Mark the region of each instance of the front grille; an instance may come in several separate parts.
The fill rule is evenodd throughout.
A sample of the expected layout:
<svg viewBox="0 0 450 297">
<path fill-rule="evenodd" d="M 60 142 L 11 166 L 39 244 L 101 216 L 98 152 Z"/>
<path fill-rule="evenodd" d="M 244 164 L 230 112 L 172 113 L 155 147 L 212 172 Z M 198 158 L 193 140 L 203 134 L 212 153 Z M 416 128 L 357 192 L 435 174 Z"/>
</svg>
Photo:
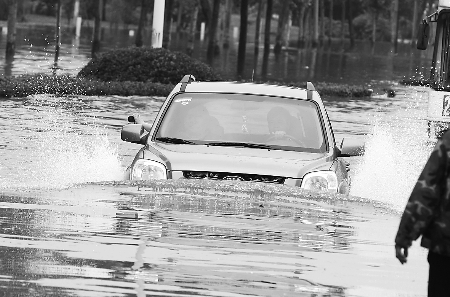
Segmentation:
<svg viewBox="0 0 450 297">
<path fill-rule="evenodd" d="M 183 171 L 183 177 L 187 179 L 200 179 L 223 180 L 232 180 L 249 181 L 258 182 L 271 183 L 284 184 L 285 180 L 285 177 L 274 176 L 268 175 L 244 174 L 238 173 L 216 172 L 200 171 Z"/>
</svg>

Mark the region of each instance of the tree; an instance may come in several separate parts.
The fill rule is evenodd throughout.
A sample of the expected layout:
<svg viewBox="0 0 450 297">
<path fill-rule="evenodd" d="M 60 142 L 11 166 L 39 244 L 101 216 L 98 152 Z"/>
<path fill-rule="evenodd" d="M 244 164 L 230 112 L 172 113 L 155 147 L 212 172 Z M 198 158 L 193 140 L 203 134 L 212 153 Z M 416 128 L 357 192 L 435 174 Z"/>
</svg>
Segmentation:
<svg viewBox="0 0 450 297">
<path fill-rule="evenodd" d="M 210 25 L 208 31 L 208 35 L 209 39 L 208 41 L 207 56 L 207 60 L 209 64 L 211 64 L 214 56 L 217 52 L 219 50 L 218 48 L 217 31 L 219 15 L 220 5 L 220 0 L 213 0 L 213 6 L 212 17 L 210 21 Z"/>
<path fill-rule="evenodd" d="M 399 1 L 397 0 L 392 0 L 392 5 L 390 17 L 391 25 L 391 44 L 392 44 L 394 48 L 394 52 L 397 53 L 398 41 L 398 31 L 399 13 L 398 15 Z"/>
<path fill-rule="evenodd" d="M 6 53 L 6 57 L 9 58 L 13 57 L 15 52 L 16 29 L 17 15 L 17 8 L 18 10 L 17 0 L 9 0 L 8 3 L 8 21 L 7 34 Z"/>
<path fill-rule="evenodd" d="M 230 30 L 231 24 L 232 4 L 232 0 L 225 0 L 225 8 L 224 27 L 223 46 L 224 48 L 228 48 L 230 43 Z"/>
<path fill-rule="evenodd" d="M 309 8 L 311 4 L 311 0 L 293 0 L 294 6 L 297 8 L 293 11 L 297 12 L 298 32 L 297 48 L 302 48 L 305 44 L 305 32 L 308 9 Z"/>
<path fill-rule="evenodd" d="M 324 0 L 320 0 L 319 3 L 320 18 L 319 16 L 320 29 L 319 32 L 320 30 L 319 39 L 321 45 L 323 42 L 325 31 L 325 14 L 324 16 L 325 9 Z"/>
<path fill-rule="evenodd" d="M 333 34 L 333 13 L 334 5 L 333 0 L 330 0 L 329 18 L 329 27 L 328 42 L 331 43 L 331 39 Z"/>
<path fill-rule="evenodd" d="M 350 48 L 348 49 L 353 49 L 355 45 L 354 29 L 353 24 L 353 17 L 354 5 L 350 5 L 350 2 L 353 0 L 347 0 L 347 2 L 348 2 L 346 6 L 348 11 L 347 12 L 348 27 L 350 43 Z"/>
<path fill-rule="evenodd" d="M 194 48 L 194 44 L 196 29 L 197 22 L 199 9 L 197 3 L 197 1 L 191 0 L 182 0 L 187 2 L 192 5 L 190 5 L 186 7 L 186 11 L 190 13 L 189 18 L 190 19 L 188 27 L 188 39 L 186 51 L 188 55 L 192 55 Z M 192 3 L 189 2 L 192 1 Z"/>
<path fill-rule="evenodd" d="M 61 27 L 60 23 L 61 19 L 61 0 L 58 0 L 57 4 L 56 21 L 55 40 L 55 53 L 53 69 L 53 74 L 56 75 L 56 71 L 58 68 L 57 64 L 58 64 L 59 55 L 60 49 L 60 41 Z"/>
<path fill-rule="evenodd" d="M 245 65 L 246 46 L 247 38 L 247 33 L 248 11 L 248 0 L 241 0 L 240 19 L 240 31 L 239 38 L 238 55 L 237 76 L 242 77 L 244 71 Z"/>
<path fill-rule="evenodd" d="M 94 32 L 93 37 L 92 48 L 91 53 L 92 57 L 95 57 L 100 48 L 101 32 L 101 23 L 103 8 L 103 0 L 98 0 L 97 4 L 96 11 L 94 23 Z"/>
<path fill-rule="evenodd" d="M 305 39 L 304 32 L 304 22 L 306 9 L 306 5 L 303 3 L 299 4 L 301 5 L 299 13 L 298 30 L 298 34 L 297 47 L 300 48 L 304 46 L 304 41 L 305 43 L 304 37 Z"/>
<path fill-rule="evenodd" d="M 411 41 L 411 46 L 414 47 L 416 46 L 416 39 L 417 31 L 416 33 L 417 28 L 418 18 L 418 1 L 413 1 L 414 3 L 413 16 L 411 32 L 411 37 L 412 43 Z"/>
<path fill-rule="evenodd" d="M 387 10 L 387 8 L 391 0 L 364 0 L 364 6 L 372 16 L 372 34 L 371 41 L 373 45 L 376 41 L 378 39 L 376 38 L 377 34 L 377 23 L 380 15 L 381 15 L 383 11 Z"/>
<path fill-rule="evenodd" d="M 135 44 L 137 47 L 141 47 L 143 44 L 143 34 L 145 25 L 147 21 L 147 16 L 148 4 L 147 6 L 148 0 L 141 0 L 141 8 L 139 21 L 136 35 Z"/>
<path fill-rule="evenodd" d="M 319 0 L 313 0 L 314 14 L 314 24 L 313 28 L 314 32 L 313 39 L 313 46 L 316 47 L 319 43 Z"/>
<path fill-rule="evenodd" d="M 257 65 L 257 61 L 259 53 L 260 33 L 261 17 L 262 11 L 262 7 L 263 5 L 262 0 L 258 0 L 258 4 L 257 2 L 258 8 L 257 13 L 255 33 L 254 55 L 254 69 L 255 69 Z"/>
<path fill-rule="evenodd" d="M 275 55 L 280 53 L 284 43 L 285 39 L 285 31 L 288 17 L 290 12 L 289 8 L 290 0 L 283 0 L 282 2 L 281 11 L 279 15 L 278 22 L 278 26 L 275 43 L 274 50 Z"/>
<path fill-rule="evenodd" d="M 172 14 L 174 6 L 173 3 L 174 0 L 166 0 L 165 12 L 164 23 L 163 46 L 164 48 L 168 48 L 170 46 L 171 38 L 172 26 L 173 16 Z"/>
<path fill-rule="evenodd" d="M 345 14 L 346 6 L 346 0 L 342 0 L 342 4 L 341 21 L 341 41 L 343 45 L 345 38 L 345 26 L 346 12 Z"/>
<path fill-rule="evenodd" d="M 207 28 L 209 28 L 212 12 L 212 10 L 211 5 L 209 0 L 199 0 L 200 6 L 202 13 L 203 19 L 205 20 L 205 24 Z"/>
<path fill-rule="evenodd" d="M 273 0 L 267 0 L 266 11 L 265 25 L 264 42 L 263 64 L 262 65 L 262 76 L 263 80 L 265 80 L 267 76 L 268 65 L 268 61 L 270 50 L 270 42 L 271 24 L 273 4 Z"/>
</svg>

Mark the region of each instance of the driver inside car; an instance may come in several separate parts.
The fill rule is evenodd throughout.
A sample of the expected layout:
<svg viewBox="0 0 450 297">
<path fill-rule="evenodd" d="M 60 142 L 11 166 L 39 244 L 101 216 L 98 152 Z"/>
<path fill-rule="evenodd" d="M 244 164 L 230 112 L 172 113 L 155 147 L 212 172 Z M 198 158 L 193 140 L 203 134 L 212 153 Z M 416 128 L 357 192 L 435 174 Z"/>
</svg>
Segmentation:
<svg viewBox="0 0 450 297">
<path fill-rule="evenodd" d="M 271 142 L 277 140 L 282 140 L 286 141 L 295 142 L 301 145 L 300 136 L 300 127 L 298 127 L 299 123 L 295 124 L 295 120 L 285 108 L 277 106 L 272 108 L 267 115 L 267 121 L 270 135 L 268 141 Z"/>
</svg>

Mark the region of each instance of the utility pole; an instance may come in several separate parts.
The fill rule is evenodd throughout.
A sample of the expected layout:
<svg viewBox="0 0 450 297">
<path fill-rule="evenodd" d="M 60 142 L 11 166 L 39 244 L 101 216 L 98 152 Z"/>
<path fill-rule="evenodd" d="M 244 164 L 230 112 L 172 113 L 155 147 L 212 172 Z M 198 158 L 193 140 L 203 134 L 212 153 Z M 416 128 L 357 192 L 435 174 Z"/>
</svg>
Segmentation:
<svg viewBox="0 0 450 297">
<path fill-rule="evenodd" d="M 152 29 L 152 47 L 155 48 L 161 48 L 162 46 L 163 38 L 165 7 L 165 0 L 154 0 L 153 24 Z"/>
</svg>

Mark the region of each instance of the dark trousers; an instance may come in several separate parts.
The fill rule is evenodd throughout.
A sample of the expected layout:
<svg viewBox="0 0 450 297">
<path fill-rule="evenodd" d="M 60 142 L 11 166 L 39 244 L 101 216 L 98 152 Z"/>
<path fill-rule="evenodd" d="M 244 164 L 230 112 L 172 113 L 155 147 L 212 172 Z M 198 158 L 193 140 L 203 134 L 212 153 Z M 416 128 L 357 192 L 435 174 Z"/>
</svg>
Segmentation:
<svg viewBox="0 0 450 297">
<path fill-rule="evenodd" d="M 450 297 L 450 257 L 431 252 L 430 251 L 427 258 L 429 263 L 429 270 L 428 293 L 428 297 Z"/>
</svg>

